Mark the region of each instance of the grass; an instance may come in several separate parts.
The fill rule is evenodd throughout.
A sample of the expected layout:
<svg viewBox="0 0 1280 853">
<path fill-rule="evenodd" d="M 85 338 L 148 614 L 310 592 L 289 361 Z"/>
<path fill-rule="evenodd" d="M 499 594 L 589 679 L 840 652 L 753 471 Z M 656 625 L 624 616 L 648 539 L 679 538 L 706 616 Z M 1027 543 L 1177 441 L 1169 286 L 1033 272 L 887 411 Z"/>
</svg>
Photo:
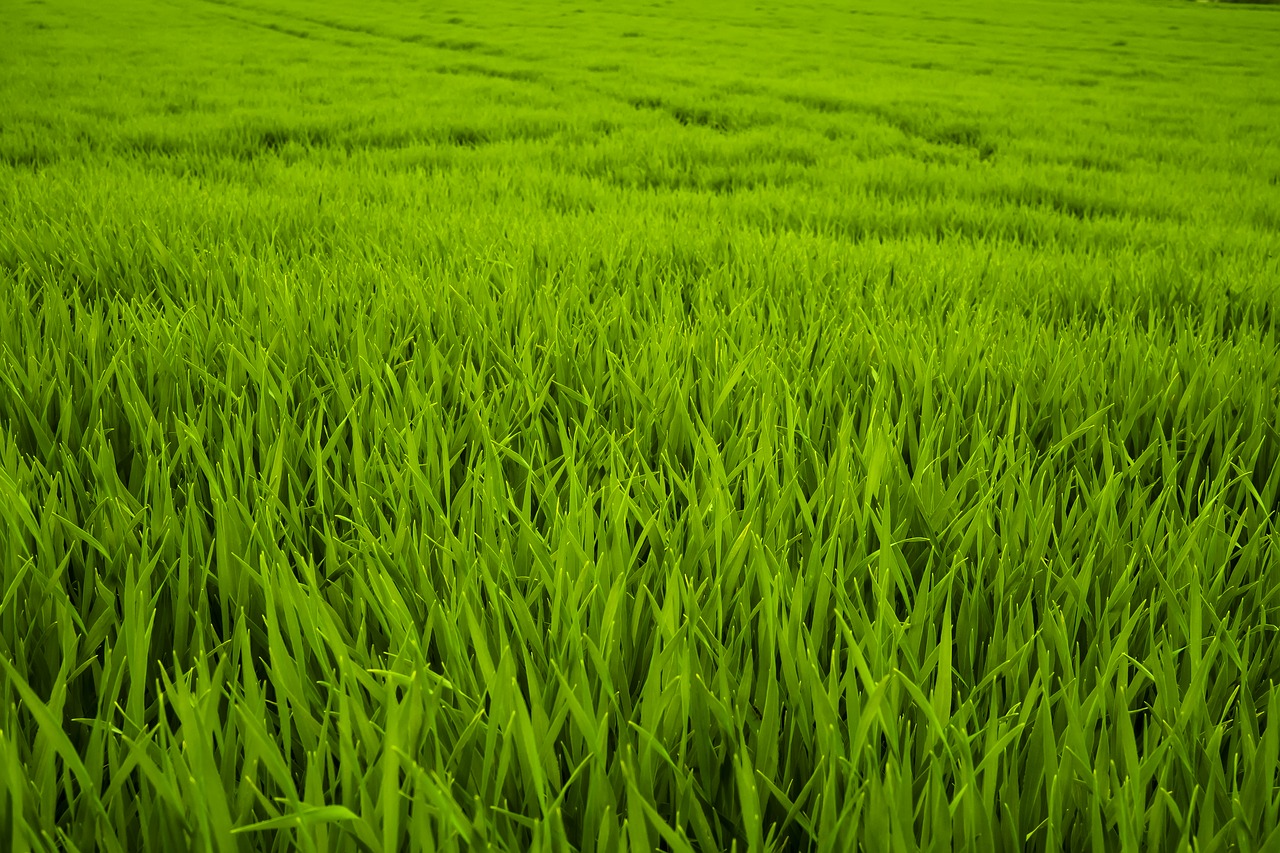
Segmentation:
<svg viewBox="0 0 1280 853">
<path fill-rule="evenodd" d="M 152 0 L 13 0 L 0 53 L 0 779 L 0 834 L 11 851 L 256 850 L 1270 850 L 1280 843 L 1280 536 L 1280 146 L 1280 17 L 1263 8 L 1150 0 L 816 4 L 469 4 Z"/>
</svg>

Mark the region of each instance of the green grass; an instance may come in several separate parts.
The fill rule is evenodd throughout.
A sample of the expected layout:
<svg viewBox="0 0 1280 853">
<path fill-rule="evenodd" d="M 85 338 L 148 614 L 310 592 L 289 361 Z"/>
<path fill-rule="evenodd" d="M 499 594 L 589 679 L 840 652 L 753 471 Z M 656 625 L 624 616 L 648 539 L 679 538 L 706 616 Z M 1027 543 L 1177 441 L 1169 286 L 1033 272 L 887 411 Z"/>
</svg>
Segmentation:
<svg viewBox="0 0 1280 853">
<path fill-rule="evenodd" d="M 738 850 L 1269 850 L 1280 842 L 1280 14 L 1266 8 L 1156 0 L 807 4 L 552 2 L 443 5 L 285 0 L 11 0 L 0 39 L 0 848 L 26 850 Z"/>
</svg>

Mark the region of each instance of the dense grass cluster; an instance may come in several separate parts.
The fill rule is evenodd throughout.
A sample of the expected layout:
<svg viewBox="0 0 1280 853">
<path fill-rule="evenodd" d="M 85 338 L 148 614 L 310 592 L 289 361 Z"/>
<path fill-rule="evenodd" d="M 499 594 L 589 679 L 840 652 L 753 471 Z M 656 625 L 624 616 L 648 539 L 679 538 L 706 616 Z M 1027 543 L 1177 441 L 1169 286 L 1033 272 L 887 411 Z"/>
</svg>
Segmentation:
<svg viewBox="0 0 1280 853">
<path fill-rule="evenodd" d="M 1257 850 L 1280 844 L 1280 146 L 1280 14 L 1264 9 L 1145 0 L 824 4 L 564 4 L 147 0 L 12 0 L 0 29 L 0 847 L 16 851 L 251 850 Z"/>
</svg>

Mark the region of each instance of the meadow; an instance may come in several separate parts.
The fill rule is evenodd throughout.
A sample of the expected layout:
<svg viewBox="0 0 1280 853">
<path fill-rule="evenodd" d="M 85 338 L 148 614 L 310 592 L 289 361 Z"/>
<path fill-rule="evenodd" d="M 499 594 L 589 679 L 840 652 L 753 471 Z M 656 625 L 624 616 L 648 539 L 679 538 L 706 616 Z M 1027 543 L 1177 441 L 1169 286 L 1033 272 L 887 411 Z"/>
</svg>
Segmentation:
<svg viewBox="0 0 1280 853">
<path fill-rule="evenodd" d="M 1274 851 L 1280 838 L 1280 8 L 1167 0 L 791 0 L 751 2 L 198 0 L 7 0 L 0 9 L 0 847 L 13 851 L 1011 851 Z"/>
</svg>

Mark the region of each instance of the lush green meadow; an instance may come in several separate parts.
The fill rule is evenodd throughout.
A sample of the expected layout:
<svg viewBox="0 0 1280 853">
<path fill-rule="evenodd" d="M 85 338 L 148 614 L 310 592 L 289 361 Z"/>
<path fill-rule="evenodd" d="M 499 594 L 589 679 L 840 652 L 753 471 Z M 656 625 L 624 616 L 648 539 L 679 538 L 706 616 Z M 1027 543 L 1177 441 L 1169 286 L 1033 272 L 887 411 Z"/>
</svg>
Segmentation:
<svg viewBox="0 0 1280 853">
<path fill-rule="evenodd" d="M 1280 9 L 1166 0 L 726 2 L 295 0 L 6 0 L 0 8 L 0 848 L 8 850 L 554 851 L 1277 850 L 1280 824 Z"/>
</svg>

